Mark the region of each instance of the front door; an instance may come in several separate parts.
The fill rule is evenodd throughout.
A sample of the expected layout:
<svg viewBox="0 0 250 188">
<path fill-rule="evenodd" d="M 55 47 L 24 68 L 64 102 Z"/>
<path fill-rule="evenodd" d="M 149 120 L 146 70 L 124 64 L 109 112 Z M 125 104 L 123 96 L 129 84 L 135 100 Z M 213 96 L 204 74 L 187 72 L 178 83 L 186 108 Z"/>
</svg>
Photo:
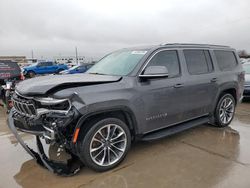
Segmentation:
<svg viewBox="0 0 250 188">
<path fill-rule="evenodd" d="M 152 55 L 147 66 L 166 66 L 169 73 L 169 77 L 164 78 L 160 78 L 148 79 L 143 81 L 139 81 L 139 93 L 142 93 L 141 98 L 143 102 L 144 109 L 142 109 L 143 114 L 144 118 L 144 125 L 142 125 L 142 131 L 144 133 L 170 126 L 179 122 L 183 121 L 183 111 L 182 106 L 185 99 L 185 91 L 186 89 L 183 85 L 183 80 L 182 80 L 180 64 L 178 56 L 178 52 L 175 50 L 161 50 Z"/>
</svg>

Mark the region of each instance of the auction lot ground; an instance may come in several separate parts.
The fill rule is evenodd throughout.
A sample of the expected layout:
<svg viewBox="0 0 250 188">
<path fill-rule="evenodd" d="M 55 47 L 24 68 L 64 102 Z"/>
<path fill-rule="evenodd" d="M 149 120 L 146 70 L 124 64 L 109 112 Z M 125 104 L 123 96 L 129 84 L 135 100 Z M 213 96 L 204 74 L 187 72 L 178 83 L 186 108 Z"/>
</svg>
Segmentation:
<svg viewBox="0 0 250 188">
<path fill-rule="evenodd" d="M 246 187 L 250 187 L 250 102 L 244 102 L 237 107 L 236 115 L 230 127 L 222 129 L 214 128 L 208 125 L 204 125 L 167 138 L 152 142 L 140 142 L 133 145 L 127 157 L 122 164 L 115 169 L 111 171 L 103 173 L 98 173 L 83 167 L 79 174 L 73 177 L 60 177 L 53 174 L 37 165 L 16 141 L 14 137 L 7 128 L 5 111 L 0 107 L 0 188 L 15 187 L 35 188 L 44 187 L 78 187 L 107 188 L 147 187 L 151 188 L 168 187 L 189 187 L 193 188 L 198 187 Z M 32 135 L 22 134 L 23 139 L 34 147 L 34 139 Z"/>
</svg>

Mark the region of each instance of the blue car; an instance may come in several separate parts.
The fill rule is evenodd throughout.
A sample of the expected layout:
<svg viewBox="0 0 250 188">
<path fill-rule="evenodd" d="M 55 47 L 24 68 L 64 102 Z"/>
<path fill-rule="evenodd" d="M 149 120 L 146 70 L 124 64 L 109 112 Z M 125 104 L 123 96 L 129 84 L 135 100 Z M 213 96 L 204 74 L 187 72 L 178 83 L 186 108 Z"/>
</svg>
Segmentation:
<svg viewBox="0 0 250 188">
<path fill-rule="evenodd" d="M 68 69 L 67 65 L 62 64 L 58 64 L 54 62 L 46 61 L 42 62 L 39 62 L 23 68 L 23 73 L 24 75 L 32 78 L 33 77 L 37 74 L 49 74 L 58 73 L 64 70 L 66 70 Z"/>
<path fill-rule="evenodd" d="M 86 72 L 89 68 L 93 66 L 93 64 L 83 64 L 85 65 L 80 65 L 74 66 L 71 68 L 67 70 L 61 71 L 60 74 L 71 74 L 82 73 Z"/>
</svg>

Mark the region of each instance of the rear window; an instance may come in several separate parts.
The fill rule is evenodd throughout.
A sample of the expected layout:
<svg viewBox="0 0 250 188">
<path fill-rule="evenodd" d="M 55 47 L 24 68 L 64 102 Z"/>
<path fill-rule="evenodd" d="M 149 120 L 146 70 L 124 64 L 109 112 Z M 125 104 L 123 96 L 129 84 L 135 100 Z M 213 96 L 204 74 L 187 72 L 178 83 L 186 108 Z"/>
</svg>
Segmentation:
<svg viewBox="0 0 250 188">
<path fill-rule="evenodd" d="M 2 80 L 10 78 L 15 78 L 20 76 L 21 72 L 20 68 L 16 62 L 8 61 L 0 61 L 0 80 Z"/>
<path fill-rule="evenodd" d="M 213 67 L 210 55 L 208 50 L 183 50 L 186 61 L 188 70 L 188 72 L 191 74 L 197 75 L 198 74 L 203 74 L 208 73 L 213 71 Z"/>
<path fill-rule="evenodd" d="M 221 70 L 232 70 L 237 64 L 237 62 L 234 52 L 230 51 L 224 51 L 216 50 L 214 51 L 217 62 L 220 69 Z"/>
</svg>

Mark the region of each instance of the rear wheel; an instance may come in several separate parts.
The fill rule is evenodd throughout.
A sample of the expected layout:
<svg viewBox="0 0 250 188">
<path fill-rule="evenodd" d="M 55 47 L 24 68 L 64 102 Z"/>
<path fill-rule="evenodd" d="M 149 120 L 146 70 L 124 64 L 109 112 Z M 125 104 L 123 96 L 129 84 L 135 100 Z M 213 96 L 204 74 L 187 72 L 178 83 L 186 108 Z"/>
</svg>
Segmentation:
<svg viewBox="0 0 250 188">
<path fill-rule="evenodd" d="M 235 101 L 234 97 L 230 94 L 226 93 L 224 93 L 217 104 L 215 112 L 215 125 L 219 127 L 224 127 L 229 125 L 233 119 L 235 111 Z"/>
<path fill-rule="evenodd" d="M 92 169 L 96 171 L 104 171 L 112 169 L 116 166 L 123 160 L 127 153 L 130 147 L 131 143 L 131 138 L 130 131 L 125 123 L 119 119 L 115 118 L 108 118 L 101 120 L 93 125 L 89 126 L 91 127 L 86 133 L 81 141 L 80 153 L 80 157 L 84 164 Z"/>
<path fill-rule="evenodd" d="M 62 71 L 64 71 L 64 69 L 59 69 L 59 71 L 58 69 L 56 73 L 58 74 Z"/>
<path fill-rule="evenodd" d="M 34 71 L 30 71 L 26 74 L 31 78 L 35 77 L 35 72 Z"/>
</svg>

